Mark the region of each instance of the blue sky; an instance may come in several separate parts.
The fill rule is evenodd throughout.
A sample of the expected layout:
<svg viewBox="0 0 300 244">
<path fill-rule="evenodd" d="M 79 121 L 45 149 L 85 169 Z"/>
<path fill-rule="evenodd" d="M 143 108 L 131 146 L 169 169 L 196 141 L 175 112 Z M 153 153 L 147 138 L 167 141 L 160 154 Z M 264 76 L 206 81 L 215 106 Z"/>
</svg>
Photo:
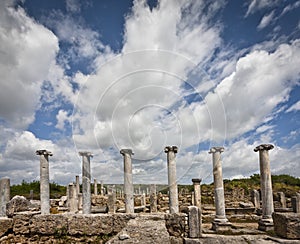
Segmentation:
<svg viewBox="0 0 300 244">
<path fill-rule="evenodd" d="M 74 180 L 76 175 L 81 175 L 81 161 L 78 152 L 84 149 L 95 154 L 91 162 L 92 177 L 107 183 L 123 183 L 122 148 L 132 148 L 135 153 L 133 160 L 134 183 L 167 183 L 166 154 L 162 151 L 166 145 L 176 145 L 180 148 L 177 157 L 177 177 L 179 183 L 191 184 L 191 178 L 201 177 L 206 184 L 212 182 L 212 160 L 208 152 L 211 146 L 224 146 L 226 151 L 222 155 L 224 179 L 246 177 L 259 172 L 258 155 L 252 151 L 260 143 L 272 143 L 275 147 L 270 153 L 272 174 L 290 174 L 300 178 L 299 110 L 300 52 L 300 1 L 255 0 L 241 1 L 178 1 L 132 1 L 26 0 L 22 1 L 4 0 L 0 5 L 0 177 L 10 177 L 13 184 L 39 179 L 39 160 L 35 153 L 36 149 L 49 149 L 54 155 L 50 159 L 50 180 L 66 185 Z"/>
</svg>

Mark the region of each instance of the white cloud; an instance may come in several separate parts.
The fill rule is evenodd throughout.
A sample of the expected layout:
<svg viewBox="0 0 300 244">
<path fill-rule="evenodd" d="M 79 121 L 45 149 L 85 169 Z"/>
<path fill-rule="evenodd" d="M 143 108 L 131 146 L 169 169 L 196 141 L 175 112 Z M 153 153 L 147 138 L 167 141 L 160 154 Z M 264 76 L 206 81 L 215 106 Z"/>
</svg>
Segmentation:
<svg viewBox="0 0 300 244">
<path fill-rule="evenodd" d="M 277 0 L 249 0 L 247 1 L 251 3 L 249 5 L 245 16 L 247 17 L 249 15 L 254 13 L 258 11 L 266 8 L 270 8 L 274 7 L 281 2 Z"/>
<path fill-rule="evenodd" d="M 66 7 L 67 11 L 74 13 L 76 13 L 80 12 L 81 8 L 81 5 L 79 0 L 66 0 Z"/>
<path fill-rule="evenodd" d="M 297 101 L 296 103 L 289 107 L 286 111 L 286 113 L 294 111 L 299 111 L 300 109 L 300 101 Z"/>
<path fill-rule="evenodd" d="M 272 11 L 271 13 L 264 15 L 259 24 L 259 25 L 256 27 L 260 30 L 266 27 L 271 23 L 274 18 L 274 13 L 276 12 Z"/>
<path fill-rule="evenodd" d="M 48 78 L 49 68 L 54 61 L 58 50 L 58 41 L 55 35 L 50 31 L 27 16 L 22 8 L 15 9 L 11 7 L 9 3 L 5 1 L 0 3 L 0 54 L 0 77 L 1 81 L 0 86 L 0 117 L 5 121 L 14 127 L 21 128 L 26 128 L 34 119 L 34 114 L 39 104 L 42 81 Z"/>
<path fill-rule="evenodd" d="M 297 1 L 292 4 L 288 4 L 283 10 L 280 16 L 282 16 L 287 13 L 295 9 L 300 7 L 300 1 Z"/>
<path fill-rule="evenodd" d="M 70 121 L 69 116 L 67 111 L 60 109 L 62 110 L 59 110 L 56 116 L 57 122 L 56 126 L 55 127 L 61 130 L 64 130 L 65 124 L 65 123 Z"/>
</svg>

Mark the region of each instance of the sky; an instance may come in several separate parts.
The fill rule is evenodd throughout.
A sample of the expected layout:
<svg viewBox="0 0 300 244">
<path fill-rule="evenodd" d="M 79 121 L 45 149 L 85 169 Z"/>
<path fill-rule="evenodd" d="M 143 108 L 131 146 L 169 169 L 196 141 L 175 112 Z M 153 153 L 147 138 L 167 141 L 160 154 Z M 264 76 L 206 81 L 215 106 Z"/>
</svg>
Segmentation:
<svg viewBox="0 0 300 244">
<path fill-rule="evenodd" d="M 87 151 L 92 152 L 91 165 L 92 179 L 114 184 L 123 183 L 123 158 L 119 151 L 123 148 L 132 148 L 133 180 L 135 184 L 148 183 L 167 184 L 167 165 L 164 146 L 178 145 L 178 152 L 176 156 L 178 184 L 191 184 L 191 178 L 202 178 L 204 183 L 212 183 L 212 157 L 208 152 L 211 147 L 222 146 L 226 149 L 222 154 L 223 178 L 230 179 L 248 177 L 259 172 L 259 157 L 252 149 L 263 143 L 272 143 L 275 149 L 269 151 L 272 174 L 289 174 L 300 178 L 300 136 L 299 131 L 300 97 L 300 0 L 216 0 L 162 0 L 158 1 L 104 0 L 100 1 L 58 0 L 0 0 L 0 177 L 9 177 L 12 185 L 27 181 L 39 180 L 39 156 L 35 155 L 36 150 L 45 149 L 54 153 L 49 159 L 50 171 L 50 181 L 62 184 L 73 182 L 76 175 L 81 175 L 81 159 L 78 152 Z"/>
</svg>

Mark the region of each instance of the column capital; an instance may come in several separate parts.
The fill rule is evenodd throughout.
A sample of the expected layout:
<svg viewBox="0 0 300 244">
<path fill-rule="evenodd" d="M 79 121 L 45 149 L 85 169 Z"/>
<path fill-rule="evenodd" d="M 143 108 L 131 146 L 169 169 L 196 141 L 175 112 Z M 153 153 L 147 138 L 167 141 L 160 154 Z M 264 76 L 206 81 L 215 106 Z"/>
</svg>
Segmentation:
<svg viewBox="0 0 300 244">
<path fill-rule="evenodd" d="M 267 150 L 267 151 L 272 149 L 275 147 L 271 144 L 262 144 L 254 148 L 254 152 L 260 151 Z"/>
<path fill-rule="evenodd" d="M 78 153 L 80 154 L 78 155 L 82 156 L 93 157 L 92 153 L 87 151 L 82 151 Z"/>
<path fill-rule="evenodd" d="M 196 183 L 200 184 L 202 180 L 201 178 L 193 178 L 192 181 L 194 184 L 198 184 Z"/>
<path fill-rule="evenodd" d="M 133 149 L 121 149 L 120 151 L 120 155 L 121 153 L 124 157 L 125 154 L 134 155 L 133 151 L 131 150 Z"/>
<path fill-rule="evenodd" d="M 209 152 L 209 153 L 213 153 L 220 152 L 220 153 L 224 152 L 224 147 L 212 147 Z"/>
<path fill-rule="evenodd" d="M 53 156 L 53 155 L 50 151 L 44 150 L 37 150 L 36 153 L 36 155 L 44 155 Z"/>
<path fill-rule="evenodd" d="M 167 153 L 170 151 L 174 151 L 172 152 L 176 153 L 178 152 L 178 147 L 176 146 L 167 146 L 164 148 L 164 152 Z"/>
</svg>

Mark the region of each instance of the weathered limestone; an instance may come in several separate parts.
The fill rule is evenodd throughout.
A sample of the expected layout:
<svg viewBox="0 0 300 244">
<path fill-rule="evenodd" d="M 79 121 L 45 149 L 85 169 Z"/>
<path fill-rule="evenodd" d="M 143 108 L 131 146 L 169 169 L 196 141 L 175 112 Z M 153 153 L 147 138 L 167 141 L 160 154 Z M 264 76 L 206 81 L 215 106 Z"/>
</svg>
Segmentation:
<svg viewBox="0 0 300 244">
<path fill-rule="evenodd" d="M 284 192 L 279 192 L 277 193 L 278 197 L 278 198 L 282 208 L 286 208 L 286 200 Z"/>
<path fill-rule="evenodd" d="M 141 194 L 141 206 L 144 206 L 145 208 L 146 204 L 146 196 L 144 192 Z"/>
<path fill-rule="evenodd" d="M 257 146 L 254 150 L 255 152 L 259 152 L 260 172 L 260 185 L 261 189 L 262 207 L 262 218 L 259 222 L 259 226 L 258 229 L 266 231 L 274 229 L 273 228 L 273 224 L 272 213 L 274 212 L 273 199 L 272 185 L 271 178 L 270 164 L 269 155 L 268 151 L 274 148 L 274 146 L 270 144 L 264 144 Z"/>
<path fill-rule="evenodd" d="M 298 213 L 300 213 L 300 193 L 296 193 L 296 196 L 292 197 L 292 206 L 293 212 Z"/>
<path fill-rule="evenodd" d="M 8 178 L 1 178 L 0 181 L 0 217 L 6 217 L 6 205 L 10 200 L 10 179 Z"/>
<path fill-rule="evenodd" d="M 94 178 L 94 195 L 98 195 L 97 182 L 96 178 L 95 180 Z"/>
<path fill-rule="evenodd" d="M 200 188 L 201 179 L 195 178 L 196 179 L 192 179 L 193 184 L 194 188 L 193 197 L 193 202 L 194 206 L 197 206 L 200 210 L 201 208 L 201 186 Z"/>
<path fill-rule="evenodd" d="M 258 209 L 260 208 L 260 195 L 258 191 L 254 189 L 253 189 L 251 193 L 251 200 L 255 208 Z"/>
<path fill-rule="evenodd" d="M 157 199 L 156 190 L 156 186 L 155 184 L 151 184 L 150 187 L 150 212 L 153 213 L 157 212 Z"/>
<path fill-rule="evenodd" d="M 225 206 L 224 191 L 222 173 L 221 157 L 221 153 L 225 151 L 223 147 L 212 147 L 209 152 L 210 153 L 212 154 L 213 164 L 213 169 L 214 187 L 215 205 L 216 211 L 216 215 L 212 224 L 213 224 L 212 229 L 218 231 L 222 231 L 228 229 L 231 225 L 226 217 L 225 210 Z"/>
<path fill-rule="evenodd" d="M 37 150 L 35 154 L 40 156 L 40 191 L 41 209 L 41 213 L 42 215 L 51 213 L 50 212 L 50 195 L 49 176 L 49 162 L 48 157 L 53 155 L 50 151 L 44 150 Z"/>
<path fill-rule="evenodd" d="M 68 187 L 68 197 L 69 201 L 68 199 L 69 210 L 71 213 L 75 213 L 78 212 L 78 198 L 76 186 L 72 183 L 70 183 Z"/>
<path fill-rule="evenodd" d="M 274 212 L 272 215 L 274 222 L 274 230 L 275 232 L 278 236 L 290 239 L 300 239 L 300 215 L 296 213 L 278 213 Z"/>
<path fill-rule="evenodd" d="M 100 184 L 100 195 L 104 195 L 103 188 L 103 181 L 101 179 Z"/>
<path fill-rule="evenodd" d="M 125 212 L 128 213 L 134 213 L 134 198 L 133 194 L 134 194 L 132 175 L 132 166 L 131 155 L 133 155 L 134 154 L 131 149 L 123 149 L 119 152 L 123 155 L 124 159 L 124 184 L 125 204 Z"/>
<path fill-rule="evenodd" d="M 6 213 L 8 217 L 13 217 L 15 213 L 24 211 L 28 211 L 29 210 L 29 206 L 30 204 L 28 200 L 23 196 L 15 195 L 6 205 Z"/>
<path fill-rule="evenodd" d="M 202 224 L 201 211 L 197 206 L 189 206 L 188 211 L 188 217 L 189 233 L 189 237 L 192 238 L 199 238 L 201 237 L 202 227 L 201 229 Z"/>
<path fill-rule="evenodd" d="M 177 213 L 179 212 L 178 199 L 178 191 L 176 179 L 176 160 L 175 160 L 178 150 L 177 146 L 166 146 L 164 150 L 165 153 L 167 153 L 168 174 L 169 197 L 169 209 L 170 213 Z"/>
<path fill-rule="evenodd" d="M 89 152 L 79 152 L 79 155 L 82 156 L 82 204 L 83 202 L 82 213 L 85 214 L 90 214 L 91 212 L 91 182 L 90 163 L 90 159 L 92 156 L 93 155 Z"/>
</svg>

